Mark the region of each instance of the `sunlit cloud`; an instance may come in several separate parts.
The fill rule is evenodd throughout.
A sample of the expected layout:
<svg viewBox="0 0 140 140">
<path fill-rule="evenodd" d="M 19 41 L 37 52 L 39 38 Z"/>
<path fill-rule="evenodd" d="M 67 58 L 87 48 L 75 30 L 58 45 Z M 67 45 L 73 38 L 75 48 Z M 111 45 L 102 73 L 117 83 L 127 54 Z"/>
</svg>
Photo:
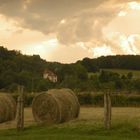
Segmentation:
<svg viewBox="0 0 140 140">
<path fill-rule="evenodd" d="M 118 16 L 122 17 L 127 15 L 127 12 L 125 11 L 120 11 L 118 14 Z"/>
<path fill-rule="evenodd" d="M 66 22 L 65 18 L 64 20 L 63 18 L 60 22 L 60 24 L 65 24 Z"/>
<path fill-rule="evenodd" d="M 118 52 L 116 51 L 117 54 L 135 54 L 133 55 L 139 54 L 139 50 L 138 45 L 139 47 L 138 43 L 136 45 L 136 39 L 137 37 L 137 41 L 140 40 L 140 35 L 131 35 L 127 36 L 123 34 L 118 32 L 113 32 L 115 33 L 111 33 L 109 36 L 108 40 L 110 40 L 110 44 L 112 44 L 114 48 L 114 51 L 112 52 L 115 52 L 115 50 L 118 50 Z"/>
<path fill-rule="evenodd" d="M 23 48 L 22 51 L 24 54 L 28 54 L 31 55 L 36 54 L 34 55 L 40 54 L 41 57 L 44 58 L 48 59 L 49 52 L 50 54 L 57 46 L 58 48 L 59 43 L 58 45 L 58 40 L 55 38 L 51 39 L 49 39 L 49 40 L 33 44 L 28 45 Z"/>
<path fill-rule="evenodd" d="M 128 5 L 129 8 L 135 10 L 140 10 L 140 2 L 139 2 L 133 1 L 135 2 L 129 2 Z"/>
<path fill-rule="evenodd" d="M 77 46 L 78 46 L 86 50 L 87 50 L 87 48 L 83 42 L 77 42 Z"/>
<path fill-rule="evenodd" d="M 113 55 L 113 51 L 112 53 L 111 48 L 110 46 L 106 46 L 105 43 L 103 46 L 99 46 L 92 49 L 94 57 L 105 56 L 109 55 Z"/>
<path fill-rule="evenodd" d="M 43 58 L 48 60 L 66 62 L 71 62 L 75 61 L 84 57 L 97 57 L 102 55 L 121 54 L 140 54 L 140 37 L 139 39 L 140 30 L 139 26 L 140 20 L 140 1 L 127 0 L 123 1 L 124 0 L 107 0 L 109 1 L 103 0 L 94 1 L 88 0 L 71 0 L 66 2 L 66 0 L 50 0 L 52 1 L 44 0 L 14 0 L 12 1 L 8 0 L 6 1 L 1 1 L 0 10 L 0 43 L 6 47 L 10 49 L 15 49 L 20 50 L 24 53 L 29 54 L 39 54 Z M 67 55 L 69 57 L 66 59 Z"/>
<path fill-rule="evenodd" d="M 132 12 L 132 10 L 140 10 L 140 2 L 132 1 L 134 2 L 129 2 L 125 5 L 123 5 L 121 9 L 123 10 L 119 11 L 118 16 L 122 17 L 127 15 L 128 14 Z"/>
<path fill-rule="evenodd" d="M 43 42 L 43 43 L 49 46 L 57 47 L 58 46 L 58 42 L 57 38 L 54 38 L 49 40 L 45 42 Z"/>
<path fill-rule="evenodd" d="M 4 32 L 7 33 L 13 33 L 17 31 L 23 29 L 20 27 L 18 27 L 18 22 L 14 20 L 10 19 L 8 19 L 2 15 L 0 15 L 0 31 L 4 33 Z"/>
<path fill-rule="evenodd" d="M 136 53 L 132 48 L 130 42 L 129 42 L 127 37 L 125 35 L 121 35 L 119 38 L 119 44 L 122 49 L 123 49 L 126 54 L 136 54 Z"/>
<path fill-rule="evenodd" d="M 135 35 L 130 35 L 128 38 L 129 43 L 130 42 L 132 49 L 135 53 L 136 54 L 140 54 L 140 34 L 133 34 Z"/>
</svg>

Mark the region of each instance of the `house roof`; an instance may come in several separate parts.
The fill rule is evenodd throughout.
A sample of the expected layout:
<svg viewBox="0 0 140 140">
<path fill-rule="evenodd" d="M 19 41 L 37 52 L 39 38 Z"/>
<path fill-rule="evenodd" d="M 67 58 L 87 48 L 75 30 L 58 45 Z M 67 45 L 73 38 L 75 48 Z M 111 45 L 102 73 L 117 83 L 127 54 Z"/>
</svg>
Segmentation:
<svg viewBox="0 0 140 140">
<path fill-rule="evenodd" d="M 44 73 L 45 74 L 47 74 L 51 76 L 58 76 L 56 74 L 49 70 L 45 70 Z"/>
</svg>

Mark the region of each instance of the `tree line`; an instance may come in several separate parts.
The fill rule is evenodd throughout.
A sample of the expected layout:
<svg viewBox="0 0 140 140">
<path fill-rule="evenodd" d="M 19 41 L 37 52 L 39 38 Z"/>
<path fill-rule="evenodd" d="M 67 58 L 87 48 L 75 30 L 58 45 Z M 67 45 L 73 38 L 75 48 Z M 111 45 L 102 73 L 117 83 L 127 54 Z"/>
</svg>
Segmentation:
<svg viewBox="0 0 140 140">
<path fill-rule="evenodd" d="M 24 85 L 26 92 L 38 92 L 47 90 L 51 88 L 70 88 L 74 90 L 81 91 L 99 91 L 107 87 L 113 90 L 126 90 L 130 92 L 134 90 L 140 91 L 140 79 L 133 78 L 133 73 L 129 73 L 125 75 L 121 75 L 117 73 L 107 71 L 101 69 L 105 68 L 109 68 L 130 69 L 140 70 L 140 56 L 136 56 L 130 55 L 123 56 L 119 55 L 115 56 L 100 57 L 95 59 L 86 58 L 82 60 L 75 63 L 69 64 L 63 64 L 56 62 L 49 62 L 45 60 L 41 59 L 39 55 L 33 55 L 31 56 L 27 55 L 23 55 L 20 51 L 14 50 L 8 50 L 1 46 L 0 49 L 0 90 L 3 91 L 15 92 L 18 85 Z M 58 83 L 53 83 L 48 80 L 43 78 L 43 72 L 47 69 L 53 71 L 58 77 Z M 88 74 L 92 71 L 92 75 Z"/>
<path fill-rule="evenodd" d="M 115 56 L 102 56 L 98 58 L 95 59 L 85 58 L 81 61 L 76 62 L 78 63 L 80 63 L 90 72 L 95 72 L 105 68 L 108 69 L 127 69 L 136 70 L 140 70 L 140 55 L 117 55 Z"/>
</svg>

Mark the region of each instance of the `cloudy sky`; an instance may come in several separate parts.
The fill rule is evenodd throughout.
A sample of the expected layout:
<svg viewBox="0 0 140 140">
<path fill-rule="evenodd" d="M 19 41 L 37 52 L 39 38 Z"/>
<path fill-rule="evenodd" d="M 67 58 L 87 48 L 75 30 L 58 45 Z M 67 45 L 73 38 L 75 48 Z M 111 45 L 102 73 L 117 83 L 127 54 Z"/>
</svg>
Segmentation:
<svg viewBox="0 0 140 140">
<path fill-rule="evenodd" d="M 39 54 L 40 56 L 48 61 L 56 61 L 66 63 L 74 62 L 85 57 L 95 58 L 103 55 L 128 54 L 140 54 L 140 0 L 75 0 L 0 0 L 0 45 L 10 49 L 20 50 L 24 54 Z"/>
</svg>

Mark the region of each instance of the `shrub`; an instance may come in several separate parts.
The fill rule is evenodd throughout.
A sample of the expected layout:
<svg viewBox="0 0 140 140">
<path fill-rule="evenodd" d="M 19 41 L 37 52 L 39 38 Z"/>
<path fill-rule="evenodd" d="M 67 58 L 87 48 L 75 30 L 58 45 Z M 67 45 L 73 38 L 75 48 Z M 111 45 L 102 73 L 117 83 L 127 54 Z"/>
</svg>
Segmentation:
<svg viewBox="0 0 140 140">
<path fill-rule="evenodd" d="M 112 106 L 115 107 L 120 107 L 118 106 L 125 107 L 129 107 L 127 106 L 135 107 L 139 107 L 140 105 L 140 95 L 134 95 L 118 94 L 112 94 L 111 97 Z M 87 105 L 100 106 L 104 106 L 104 94 L 102 93 L 93 93 L 81 92 L 83 93 L 79 93 L 77 94 L 80 104 L 83 105 Z"/>
<path fill-rule="evenodd" d="M 123 93 L 121 94 L 116 94 L 116 93 L 111 95 L 112 106 L 115 107 L 129 107 L 127 106 L 134 107 L 140 107 L 140 95 L 128 95 Z M 85 92 L 80 92 L 76 94 L 78 95 L 77 96 L 80 104 L 82 105 L 86 105 L 101 106 L 103 107 L 104 103 L 104 98 L 103 93 L 99 93 Z M 27 94 L 26 92 L 25 97 L 25 103 L 24 101 L 25 107 L 31 106 L 32 102 L 33 99 L 35 95 L 29 94 L 29 93 Z M 18 95 L 19 94 L 12 94 L 15 100 L 17 101 Z"/>
<path fill-rule="evenodd" d="M 32 101 L 35 95 L 31 94 L 27 93 L 29 94 L 26 93 L 25 95 L 24 102 L 24 106 L 27 107 L 31 106 L 32 105 Z M 12 94 L 13 98 L 17 101 L 19 94 L 15 93 L 17 94 Z"/>
</svg>

